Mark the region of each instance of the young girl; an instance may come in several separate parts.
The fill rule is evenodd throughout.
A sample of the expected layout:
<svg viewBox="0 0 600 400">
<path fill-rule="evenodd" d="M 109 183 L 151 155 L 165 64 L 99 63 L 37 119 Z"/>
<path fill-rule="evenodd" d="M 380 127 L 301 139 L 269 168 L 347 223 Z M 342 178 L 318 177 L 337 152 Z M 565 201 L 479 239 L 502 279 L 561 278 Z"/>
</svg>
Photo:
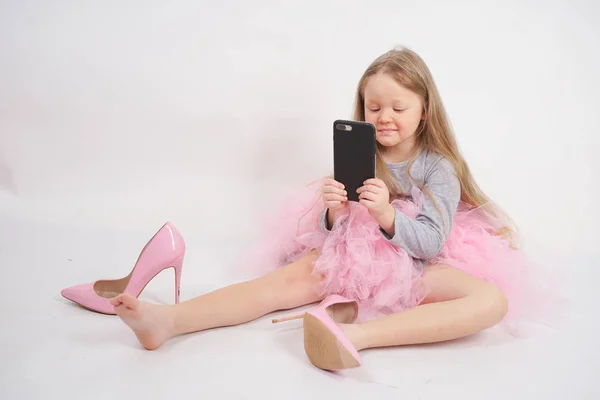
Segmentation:
<svg viewBox="0 0 600 400">
<path fill-rule="evenodd" d="M 506 321 L 523 317 L 532 295 L 528 267 L 517 247 L 516 236 L 509 222 L 477 186 L 458 148 L 432 75 L 422 59 L 410 49 L 395 49 L 377 58 L 366 70 L 358 85 L 354 120 L 371 122 L 376 128 L 377 152 L 377 178 L 367 180 L 359 190 L 360 202 L 349 202 L 344 186 L 328 177 L 304 190 L 267 229 L 273 238 L 261 260 L 271 271 L 256 279 L 226 287 L 170 307 L 142 302 L 136 297 L 153 274 L 146 274 L 141 285 L 132 288 L 129 277 L 116 286 L 101 280 L 93 288 L 100 297 L 109 298 L 115 312 L 131 328 L 145 349 L 156 349 L 172 337 L 192 332 L 244 323 L 278 310 L 290 309 L 322 300 L 321 304 L 303 315 L 306 355 L 316 367 L 331 370 L 360 366 L 359 351 L 368 348 L 445 341 L 469 335 Z M 180 275 L 184 245 L 169 245 L 167 252 L 179 247 L 179 263 L 166 258 L 159 268 L 173 266 Z M 166 224 L 170 237 L 180 238 L 172 224 Z M 144 250 L 158 246 L 158 233 Z M 134 269 L 144 265 L 143 252 Z M 74 299 L 73 289 L 64 296 Z M 314 202 L 316 192 L 322 201 Z"/>
</svg>

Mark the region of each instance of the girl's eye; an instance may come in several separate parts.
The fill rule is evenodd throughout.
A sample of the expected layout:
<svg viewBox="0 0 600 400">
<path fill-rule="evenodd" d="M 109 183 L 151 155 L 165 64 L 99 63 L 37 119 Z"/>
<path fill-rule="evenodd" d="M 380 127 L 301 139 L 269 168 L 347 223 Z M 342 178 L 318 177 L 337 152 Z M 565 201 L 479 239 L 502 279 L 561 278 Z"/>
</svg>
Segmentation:
<svg viewBox="0 0 600 400">
<path fill-rule="evenodd" d="M 393 111 L 400 112 L 404 111 L 404 109 L 393 109 L 395 110 Z"/>
<path fill-rule="evenodd" d="M 374 109 L 372 108 L 368 110 L 371 110 L 369 111 L 376 112 L 380 110 L 378 109 Z"/>
</svg>

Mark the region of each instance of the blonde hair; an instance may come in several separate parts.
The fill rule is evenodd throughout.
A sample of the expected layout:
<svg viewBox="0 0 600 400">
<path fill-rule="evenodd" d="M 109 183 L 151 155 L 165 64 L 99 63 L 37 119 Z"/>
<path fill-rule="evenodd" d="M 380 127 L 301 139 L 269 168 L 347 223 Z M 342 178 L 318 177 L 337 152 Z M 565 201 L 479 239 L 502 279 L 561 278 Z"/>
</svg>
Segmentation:
<svg viewBox="0 0 600 400">
<path fill-rule="evenodd" d="M 354 119 L 358 121 L 365 121 L 364 90 L 369 78 L 379 72 L 386 73 L 402 86 L 415 93 L 421 97 L 424 109 L 425 117 L 420 123 L 415 134 L 416 144 L 414 151 L 407 165 L 407 169 L 410 179 L 410 168 L 416 157 L 421 151 L 428 150 L 439 154 L 449 160 L 454 165 L 461 189 L 461 202 L 471 208 L 485 207 L 486 211 L 503 222 L 502 226 L 496 227 L 496 234 L 503 236 L 509 241 L 512 247 L 518 247 L 515 227 L 509 217 L 502 212 L 498 206 L 494 205 L 477 184 L 474 179 L 466 162 L 460 152 L 444 106 L 430 70 L 420 56 L 410 49 L 400 47 L 387 52 L 373 61 L 363 74 L 358 84 L 354 114 Z M 404 190 L 400 187 L 383 160 L 382 156 L 385 147 L 377 143 L 376 159 L 377 177 L 385 182 L 390 192 L 391 199 L 404 196 Z M 423 191 L 433 199 L 425 186 Z"/>
</svg>

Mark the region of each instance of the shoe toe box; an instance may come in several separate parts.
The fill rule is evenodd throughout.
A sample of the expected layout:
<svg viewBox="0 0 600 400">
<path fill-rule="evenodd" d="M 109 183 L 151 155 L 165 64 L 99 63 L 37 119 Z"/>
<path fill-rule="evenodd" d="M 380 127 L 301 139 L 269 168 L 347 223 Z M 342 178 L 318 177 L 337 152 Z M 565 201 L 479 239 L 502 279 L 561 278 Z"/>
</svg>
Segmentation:
<svg viewBox="0 0 600 400">
<path fill-rule="evenodd" d="M 63 297 L 91 310 L 107 314 L 115 314 L 114 308 L 110 303 L 109 299 L 99 296 L 94 290 L 94 283 L 87 283 L 66 288 L 60 291 Z"/>
</svg>

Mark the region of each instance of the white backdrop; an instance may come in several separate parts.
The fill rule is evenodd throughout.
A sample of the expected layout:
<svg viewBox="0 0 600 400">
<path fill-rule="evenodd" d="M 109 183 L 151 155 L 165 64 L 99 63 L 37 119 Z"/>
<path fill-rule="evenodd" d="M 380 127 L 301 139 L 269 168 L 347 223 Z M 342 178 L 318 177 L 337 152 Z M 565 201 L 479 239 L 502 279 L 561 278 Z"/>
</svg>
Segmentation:
<svg viewBox="0 0 600 400">
<path fill-rule="evenodd" d="M 598 157 L 600 67 L 598 5 L 591 1 L 516 1 L 463 3 L 440 1 L 311 1 L 295 2 L 257 1 L 208 2 L 190 1 L 30 1 L 0 2 L 0 211 L 3 217 L 37 222 L 147 230 L 149 235 L 166 220 L 172 220 L 183 231 L 223 237 L 252 231 L 250 214 L 269 205 L 278 186 L 300 184 L 330 172 L 332 160 L 331 124 L 334 119 L 351 117 L 356 83 L 371 60 L 396 45 L 407 45 L 419 53 L 431 68 L 470 166 L 483 189 L 511 213 L 529 240 L 558 254 L 598 255 L 599 162 Z"/>
</svg>

